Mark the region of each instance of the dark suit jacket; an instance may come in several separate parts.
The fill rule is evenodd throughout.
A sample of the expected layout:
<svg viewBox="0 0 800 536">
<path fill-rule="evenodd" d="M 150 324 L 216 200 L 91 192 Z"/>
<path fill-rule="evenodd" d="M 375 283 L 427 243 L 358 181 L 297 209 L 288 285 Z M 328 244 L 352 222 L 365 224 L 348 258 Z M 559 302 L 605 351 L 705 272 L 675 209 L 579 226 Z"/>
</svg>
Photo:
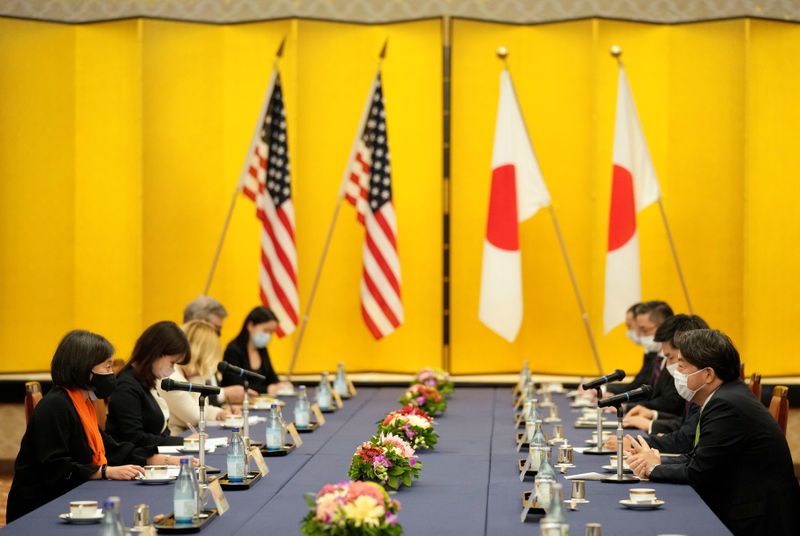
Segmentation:
<svg viewBox="0 0 800 536">
<path fill-rule="evenodd" d="M 89 479 L 100 468 L 92 463 L 92 451 L 88 443 L 81 421 L 69 396 L 62 388 L 56 386 L 50 390 L 37 406 L 26 429 L 15 464 L 15 472 L 7 503 L 7 521 L 12 521 L 71 490 Z M 108 464 L 112 466 L 128 464 L 146 465 L 146 458 L 154 454 L 156 450 L 135 448 L 132 443 L 119 443 L 101 430 Z"/>
<path fill-rule="evenodd" d="M 690 452 L 693 448 L 696 426 L 700 408 L 698 405 L 691 404 L 688 412 L 676 430 L 670 433 L 666 433 L 661 436 L 657 436 L 656 424 L 663 418 L 660 412 L 658 418 L 654 422 L 651 430 L 653 434 L 647 438 L 647 443 L 652 447 L 666 453 L 686 454 Z"/>
<path fill-rule="evenodd" d="M 680 416 L 665 412 L 659 412 L 657 419 L 652 422 L 650 430 L 652 434 L 667 434 L 678 430 L 684 421 L 684 419 Z"/>
<path fill-rule="evenodd" d="M 737 379 L 723 385 L 716 391 L 699 416 L 700 428 L 699 443 L 689 455 L 687 463 L 663 464 L 656 467 L 650 476 L 650 480 L 690 484 L 727 527 L 736 535 L 800 535 L 800 487 L 794 476 L 790 452 L 784 436 L 774 419 L 743 382 Z"/>
<path fill-rule="evenodd" d="M 109 401 L 108 416 L 106 428 L 109 434 L 117 440 L 131 442 L 140 447 L 156 447 L 162 445 L 183 445 L 183 438 L 170 436 L 169 427 L 164 428 L 165 421 L 163 412 L 151 393 L 149 388 L 141 383 L 134 375 L 132 369 L 125 369 L 119 375 L 116 388 L 111 396 Z"/>
<path fill-rule="evenodd" d="M 272 366 L 268 352 L 266 348 L 258 350 L 261 357 L 261 366 L 259 370 L 253 370 L 251 367 L 246 345 L 241 345 L 237 340 L 233 340 L 227 347 L 224 354 L 224 360 L 232 365 L 264 375 L 266 378 L 266 383 L 258 380 L 249 380 L 249 387 L 260 392 L 266 392 L 267 385 L 278 383 L 279 379 Z M 243 384 L 243 379 L 237 374 L 229 372 L 224 372 L 220 382 L 220 386 L 239 385 Z"/>
<path fill-rule="evenodd" d="M 674 384 L 674 379 L 665 366 L 661 371 L 660 376 L 653 386 L 653 392 L 650 398 L 640 403 L 644 407 L 674 415 L 681 415 L 685 409 L 685 400 L 678 393 Z M 654 359 L 652 372 L 658 364 L 658 359 Z M 651 383 L 649 377 L 646 383 Z"/>
<path fill-rule="evenodd" d="M 654 361 L 657 354 L 657 352 L 644 353 L 642 367 L 631 382 L 627 383 L 613 383 L 607 384 L 607 392 L 614 394 L 618 394 L 635 389 L 649 382 L 652 375 Z"/>
</svg>

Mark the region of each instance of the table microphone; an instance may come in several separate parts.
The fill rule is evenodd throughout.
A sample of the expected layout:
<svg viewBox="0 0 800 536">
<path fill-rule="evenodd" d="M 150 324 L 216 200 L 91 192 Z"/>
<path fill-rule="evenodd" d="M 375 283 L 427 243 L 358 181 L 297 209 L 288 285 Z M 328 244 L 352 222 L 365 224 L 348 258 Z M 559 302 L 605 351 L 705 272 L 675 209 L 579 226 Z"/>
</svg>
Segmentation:
<svg viewBox="0 0 800 536">
<path fill-rule="evenodd" d="M 595 379 L 583 384 L 582 386 L 584 390 L 594 389 L 598 387 L 607 383 L 615 381 L 619 381 L 625 378 L 626 374 L 622 369 L 617 369 L 611 373 L 601 377 Z"/>
<path fill-rule="evenodd" d="M 228 372 L 241 377 L 247 377 L 251 379 L 259 380 L 266 383 L 266 376 L 232 365 L 225 361 L 223 361 L 218 364 L 217 369 L 218 371 L 223 373 Z"/>
<path fill-rule="evenodd" d="M 195 392 L 205 396 L 219 395 L 220 391 L 220 387 L 192 383 L 180 382 L 167 378 L 161 380 L 160 386 L 163 391 L 173 391 L 178 390 L 182 391 Z"/>
<path fill-rule="evenodd" d="M 598 407 L 618 406 L 620 404 L 639 399 L 649 397 L 653 390 L 651 386 L 647 385 L 643 385 L 642 387 L 604 399 L 598 400 Z"/>
</svg>

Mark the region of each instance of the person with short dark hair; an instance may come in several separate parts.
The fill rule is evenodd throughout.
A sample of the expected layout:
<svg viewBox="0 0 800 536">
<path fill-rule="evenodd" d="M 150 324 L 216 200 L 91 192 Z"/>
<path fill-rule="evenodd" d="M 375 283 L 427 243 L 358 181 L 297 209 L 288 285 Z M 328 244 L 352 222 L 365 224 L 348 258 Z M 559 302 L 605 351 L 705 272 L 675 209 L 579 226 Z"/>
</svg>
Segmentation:
<svg viewBox="0 0 800 536">
<path fill-rule="evenodd" d="M 267 348 L 268 343 L 273 333 L 277 330 L 279 323 L 277 318 L 273 311 L 264 307 L 258 306 L 251 310 L 247 316 L 237 337 L 228 344 L 224 354 L 224 360 L 230 364 L 266 376 L 266 382 L 249 379 L 249 387 L 259 392 L 266 392 L 272 395 L 277 393 L 279 386 L 279 379 L 272 365 Z M 244 380 L 237 374 L 228 371 L 222 374 L 220 386 L 242 385 Z"/>
<path fill-rule="evenodd" d="M 652 450 L 642 438 L 637 439 L 636 453 L 628 457 L 629 464 L 638 477 L 648 477 L 651 481 L 690 484 L 711 509 L 730 530 L 736 535 L 800 534 L 800 487 L 795 477 L 790 451 L 783 433 L 774 418 L 739 378 L 740 360 L 738 352 L 729 338 L 718 330 L 703 329 L 680 333 L 675 340 L 680 354 L 674 375 L 676 388 L 684 399 L 701 406 L 692 449 L 682 463 L 661 463 L 659 450 Z"/>
<path fill-rule="evenodd" d="M 635 318 L 637 310 L 641 304 L 641 302 L 632 305 L 627 309 L 625 319 L 626 331 L 626 335 L 630 341 L 640 347 L 641 345 L 637 331 Z"/>
<path fill-rule="evenodd" d="M 623 424 L 627 427 L 637 428 L 652 433 L 667 433 L 678 429 L 684 421 L 689 411 L 689 405 L 676 391 L 671 371 L 677 367 L 678 352 L 674 341 L 677 334 L 697 329 L 708 329 L 708 325 L 701 317 L 694 315 L 679 314 L 668 317 L 656 330 L 654 341 L 661 344 L 661 349 L 655 364 L 661 368 L 657 381 L 652 385 L 653 391 L 650 398 L 637 404 L 626 414 Z"/>
<path fill-rule="evenodd" d="M 170 321 L 163 321 L 152 325 L 145 330 L 136 342 L 131 358 L 119 374 L 117 388 L 109 403 L 107 430 L 116 440 L 133 442 L 136 446 L 155 447 L 163 445 L 181 445 L 184 438 L 171 436 L 168 426 L 169 414 L 168 404 L 160 395 L 156 387 L 156 382 L 169 377 L 174 371 L 175 364 L 184 365 L 190 363 L 191 353 L 189 341 L 178 325 Z"/>
<path fill-rule="evenodd" d="M 673 315 L 672 309 L 666 302 L 653 300 L 633 305 L 628 309 L 634 318 L 634 323 L 638 340 L 637 344 L 644 347 L 645 351 L 641 367 L 631 382 L 625 383 L 615 383 L 607 384 L 606 391 L 612 394 L 617 394 L 638 388 L 646 384 L 653 385 L 660 374 L 656 367 L 660 343 L 655 343 L 653 339 L 657 328 L 669 317 Z"/>
<path fill-rule="evenodd" d="M 11 522 L 89 480 L 105 479 L 130 480 L 143 473 L 142 465 L 176 463 L 176 458 L 155 452 L 155 448 L 140 448 L 130 443 L 117 441 L 100 429 L 92 399 L 108 397 L 114 391 L 116 382 L 112 369 L 114 348 L 104 337 L 87 331 L 75 330 L 66 334 L 57 347 L 51 363 L 53 386 L 36 407 L 23 437 L 15 463 L 14 477 L 7 502 L 7 521 Z"/>
</svg>

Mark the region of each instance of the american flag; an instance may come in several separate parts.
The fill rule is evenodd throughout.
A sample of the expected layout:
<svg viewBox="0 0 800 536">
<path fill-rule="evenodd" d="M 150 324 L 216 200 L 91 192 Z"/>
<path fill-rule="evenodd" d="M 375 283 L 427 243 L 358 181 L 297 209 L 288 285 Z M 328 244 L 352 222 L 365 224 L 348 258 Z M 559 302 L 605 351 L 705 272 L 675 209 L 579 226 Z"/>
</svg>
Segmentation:
<svg viewBox="0 0 800 536">
<path fill-rule="evenodd" d="M 291 194 L 291 184 L 287 137 L 286 115 L 284 106 L 280 77 L 276 70 L 274 77 L 274 85 L 261 121 L 256 130 L 248 157 L 248 163 L 242 177 L 243 193 L 256 204 L 258 218 L 262 225 L 261 238 L 261 256 L 259 270 L 260 296 L 262 303 L 274 312 L 279 320 L 277 334 L 282 337 L 293 332 L 298 324 L 299 304 L 297 281 L 297 254 L 295 240 L 295 226 L 294 211 Z"/>
<path fill-rule="evenodd" d="M 393 203 L 390 160 L 380 72 L 373 85 L 373 90 L 367 103 L 366 122 L 356 141 L 348 168 L 349 178 L 346 183 L 345 197 L 356 208 L 358 221 L 365 226 L 366 234 L 362 250 L 362 276 L 360 290 L 362 315 L 369 330 L 376 339 L 389 335 L 403 323 L 403 307 L 401 297 L 401 285 L 400 266 L 397 247 L 397 222 Z"/>
</svg>

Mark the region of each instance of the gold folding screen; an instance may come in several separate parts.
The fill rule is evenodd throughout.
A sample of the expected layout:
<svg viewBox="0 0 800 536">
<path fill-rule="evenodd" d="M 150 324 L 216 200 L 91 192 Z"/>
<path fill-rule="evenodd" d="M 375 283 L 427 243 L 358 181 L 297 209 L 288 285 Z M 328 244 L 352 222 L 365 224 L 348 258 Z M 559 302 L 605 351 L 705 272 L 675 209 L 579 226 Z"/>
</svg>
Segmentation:
<svg viewBox="0 0 800 536">
<path fill-rule="evenodd" d="M 376 344 L 363 326 L 358 303 L 362 235 L 351 208 L 343 205 L 298 366 L 300 372 L 329 369 L 342 359 L 354 370 L 411 371 L 441 359 L 442 309 L 442 25 L 436 20 L 372 26 L 299 20 L 223 25 L 136 20 L 72 26 L 0 18 L 0 330 L 2 371 L 45 370 L 58 339 L 73 326 L 105 333 L 125 357 L 143 326 L 164 318 L 179 320 L 183 304 L 200 293 L 281 38 L 289 37 L 281 67 L 288 113 L 297 225 L 301 307 L 306 301 L 349 151 L 384 39 L 390 42 L 384 73 L 406 322 L 395 334 Z M 592 374 L 595 369 L 549 215 L 543 211 L 521 227 L 526 317 L 518 341 L 509 345 L 477 321 L 478 287 L 500 66 L 493 52 L 501 43 L 511 49 L 509 63 L 537 155 L 552 194 L 606 368 L 635 369 L 640 357 L 619 329 L 604 337 L 601 331 L 603 279 L 617 67 L 608 54 L 610 44 L 620 43 L 697 313 L 734 337 L 750 370 L 770 374 L 798 373 L 791 334 L 800 289 L 793 277 L 800 263 L 793 247 L 798 238 L 797 145 L 800 27 L 794 24 L 746 19 L 670 26 L 600 20 L 517 26 L 457 20 L 452 25 L 451 364 L 456 373 L 511 371 L 526 357 L 539 371 Z M 231 310 L 222 338 L 231 339 L 257 296 L 258 228 L 251 202 L 239 198 L 211 292 Z M 666 298 L 679 310 L 686 309 L 656 206 L 639 216 L 644 298 Z M 278 369 L 287 367 L 293 341 L 289 337 L 270 346 Z"/>
</svg>

